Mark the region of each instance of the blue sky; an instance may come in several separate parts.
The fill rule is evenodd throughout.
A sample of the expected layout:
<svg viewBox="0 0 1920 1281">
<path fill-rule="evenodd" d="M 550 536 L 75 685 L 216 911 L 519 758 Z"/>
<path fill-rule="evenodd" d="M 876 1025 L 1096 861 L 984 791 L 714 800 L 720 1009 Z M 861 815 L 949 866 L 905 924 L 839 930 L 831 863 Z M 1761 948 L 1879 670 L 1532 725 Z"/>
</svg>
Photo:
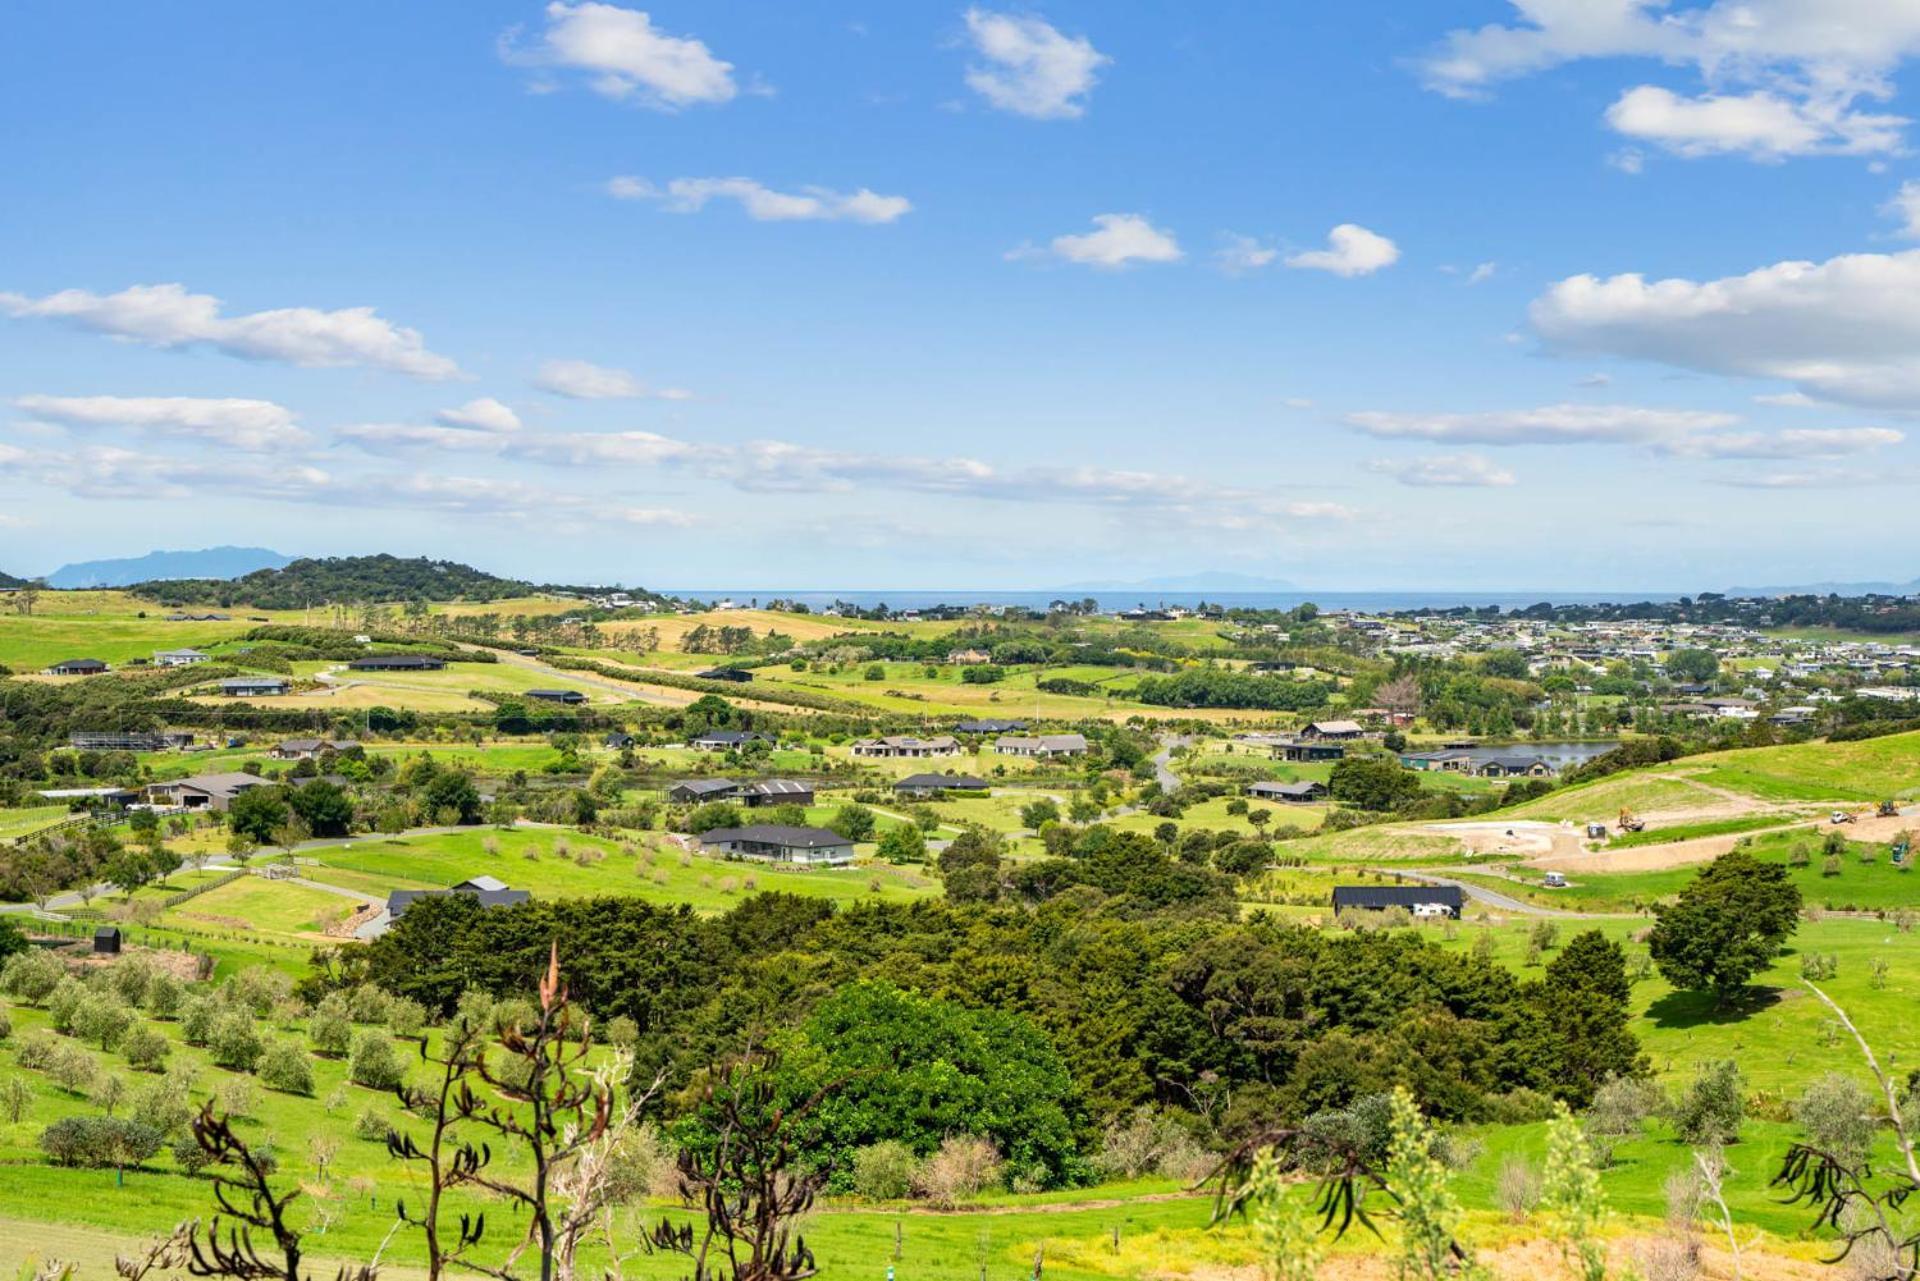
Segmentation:
<svg viewBox="0 0 1920 1281">
<path fill-rule="evenodd" d="M 10 15 L 0 83 L 0 569 L 41 573 L 69 560 L 235 541 L 306 554 L 427 553 L 544 579 L 693 587 L 1023 587 L 1223 569 L 1327 588 L 1676 588 L 1917 574 L 1913 414 L 1920 409 L 1920 187 L 1908 59 L 1920 48 L 1920 0 L 1759 0 L 1662 6 L 1623 0 L 1329 6 L 1091 4 L 616 4 L 406 3 L 21 6 Z"/>
</svg>

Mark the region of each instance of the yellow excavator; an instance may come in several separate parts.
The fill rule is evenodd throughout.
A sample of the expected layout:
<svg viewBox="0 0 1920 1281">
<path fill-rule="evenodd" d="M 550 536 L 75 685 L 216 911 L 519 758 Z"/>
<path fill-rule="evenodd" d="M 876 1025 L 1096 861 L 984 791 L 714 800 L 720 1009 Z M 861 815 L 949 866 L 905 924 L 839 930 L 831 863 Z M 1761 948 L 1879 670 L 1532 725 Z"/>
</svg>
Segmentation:
<svg viewBox="0 0 1920 1281">
<path fill-rule="evenodd" d="M 1897 801 L 1890 799 L 1886 799 L 1879 802 L 1876 813 L 1877 817 L 1885 818 L 1899 816 L 1899 807 Z"/>
<path fill-rule="evenodd" d="M 1618 815 L 1617 824 L 1620 831 L 1627 832 L 1639 832 L 1645 829 L 1645 821 L 1637 816 L 1630 808 L 1622 807 Z"/>
</svg>

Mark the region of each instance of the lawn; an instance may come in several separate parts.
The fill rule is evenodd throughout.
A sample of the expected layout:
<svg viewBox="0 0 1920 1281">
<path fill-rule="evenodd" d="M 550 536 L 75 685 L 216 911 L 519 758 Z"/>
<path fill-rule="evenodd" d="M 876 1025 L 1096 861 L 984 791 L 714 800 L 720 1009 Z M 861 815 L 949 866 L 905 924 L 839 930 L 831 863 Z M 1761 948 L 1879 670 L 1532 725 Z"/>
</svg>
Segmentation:
<svg viewBox="0 0 1920 1281">
<path fill-rule="evenodd" d="M 66 805 L 42 805 L 13 809 L 0 809 L 0 843 L 25 836 L 67 819 L 71 813 Z"/>
<path fill-rule="evenodd" d="M 325 928 L 352 913 L 355 903 L 345 897 L 299 885 L 250 875 L 208 891 L 166 911 L 157 922 L 162 926 L 257 935 L 277 940 L 315 944 L 327 942 Z"/>
<path fill-rule="evenodd" d="M 1808 816 L 1803 813 L 1774 813 L 1685 823 L 1662 827 L 1649 827 L 1639 831 L 1617 831 L 1607 840 L 1607 848 L 1618 849 L 1656 845 L 1709 836 L 1744 833 L 1801 822 Z"/>
</svg>

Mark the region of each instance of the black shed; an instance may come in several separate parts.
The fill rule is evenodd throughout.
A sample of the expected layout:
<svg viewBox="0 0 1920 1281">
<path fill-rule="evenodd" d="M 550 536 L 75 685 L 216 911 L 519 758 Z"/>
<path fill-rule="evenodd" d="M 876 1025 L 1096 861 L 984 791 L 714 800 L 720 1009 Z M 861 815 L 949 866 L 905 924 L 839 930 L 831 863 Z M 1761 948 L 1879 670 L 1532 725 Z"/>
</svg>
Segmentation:
<svg viewBox="0 0 1920 1281">
<path fill-rule="evenodd" d="M 118 955 L 122 948 L 122 938 L 120 928 L 113 926 L 99 926 L 93 935 L 93 950 L 95 954 L 106 955 Z"/>
</svg>

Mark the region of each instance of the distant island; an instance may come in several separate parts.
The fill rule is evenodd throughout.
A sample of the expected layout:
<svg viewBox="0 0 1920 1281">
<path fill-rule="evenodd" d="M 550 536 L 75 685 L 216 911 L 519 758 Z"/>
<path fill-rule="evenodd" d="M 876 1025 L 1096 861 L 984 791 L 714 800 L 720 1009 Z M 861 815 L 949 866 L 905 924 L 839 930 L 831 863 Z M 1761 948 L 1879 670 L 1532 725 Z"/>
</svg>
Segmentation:
<svg viewBox="0 0 1920 1281">
<path fill-rule="evenodd" d="M 293 557 L 265 548 L 226 545 L 198 550 L 158 550 L 137 557 L 69 563 L 45 577 L 46 586 L 65 590 L 122 587 L 144 582 L 187 579 L 230 580 L 262 569 L 278 569 L 292 563 Z"/>
</svg>

